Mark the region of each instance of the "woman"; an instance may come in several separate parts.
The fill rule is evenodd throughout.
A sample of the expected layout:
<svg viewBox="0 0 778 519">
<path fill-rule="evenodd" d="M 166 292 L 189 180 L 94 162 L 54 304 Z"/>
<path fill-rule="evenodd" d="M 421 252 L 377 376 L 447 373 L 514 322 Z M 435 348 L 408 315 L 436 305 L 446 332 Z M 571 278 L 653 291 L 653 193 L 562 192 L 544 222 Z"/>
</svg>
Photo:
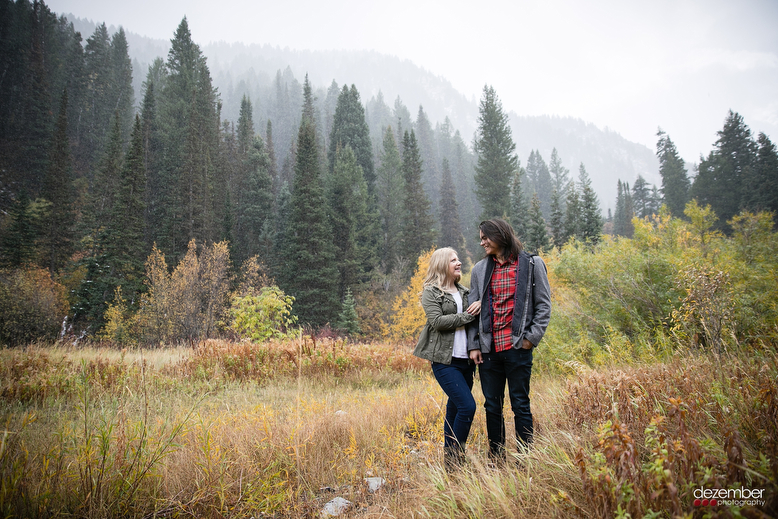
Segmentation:
<svg viewBox="0 0 778 519">
<path fill-rule="evenodd" d="M 464 449 L 476 410 L 476 404 L 471 392 L 475 367 L 468 355 L 465 325 L 473 321 L 480 310 L 480 302 L 468 306 L 468 290 L 458 283 L 461 276 L 461 264 L 455 250 L 441 247 L 432 254 L 421 298 L 427 321 L 414 352 L 416 356 L 431 361 L 433 374 L 448 398 L 444 428 L 444 461 L 447 469 L 451 470 L 464 461 Z"/>
</svg>

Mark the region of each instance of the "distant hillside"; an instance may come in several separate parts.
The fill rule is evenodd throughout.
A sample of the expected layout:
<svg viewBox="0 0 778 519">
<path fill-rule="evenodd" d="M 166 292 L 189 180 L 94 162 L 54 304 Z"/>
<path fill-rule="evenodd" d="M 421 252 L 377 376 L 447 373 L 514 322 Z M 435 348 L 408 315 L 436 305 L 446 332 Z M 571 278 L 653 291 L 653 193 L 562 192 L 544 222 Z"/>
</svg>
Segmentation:
<svg viewBox="0 0 778 519">
<path fill-rule="evenodd" d="M 236 121 L 242 95 L 254 91 L 269 91 L 278 71 L 285 71 L 301 82 L 306 73 L 316 89 L 325 91 L 334 80 L 339 86 L 355 84 L 365 104 L 380 91 L 390 108 L 399 97 L 415 119 L 420 104 L 434 126 L 448 117 L 454 129 L 459 130 L 466 142 L 470 143 L 477 127 L 478 100 L 468 99 L 453 88 L 449 81 L 433 74 L 409 61 L 371 51 L 302 51 L 264 45 L 231 44 L 220 42 L 201 46 L 216 86 L 221 94 L 223 102 L 222 117 Z M 521 163 L 525 166 L 531 150 L 538 150 L 546 162 L 550 161 L 551 152 L 554 147 L 573 178 L 577 178 L 579 165 L 583 162 L 599 196 L 603 213 L 615 205 L 617 179 L 633 184 L 639 173 L 649 182 L 659 186 L 658 163 L 653 151 L 645 146 L 628 141 L 615 132 L 578 119 L 544 116 L 528 117 L 509 112 L 509 118 Z M 140 98 L 140 89 L 149 65 L 157 57 L 166 58 L 170 42 L 137 35 L 125 29 L 133 62 L 136 103 Z M 95 23 L 66 14 L 85 40 L 94 32 Z M 119 29 L 112 26 L 107 29 L 111 35 Z M 251 98 L 257 105 L 262 99 Z"/>
</svg>

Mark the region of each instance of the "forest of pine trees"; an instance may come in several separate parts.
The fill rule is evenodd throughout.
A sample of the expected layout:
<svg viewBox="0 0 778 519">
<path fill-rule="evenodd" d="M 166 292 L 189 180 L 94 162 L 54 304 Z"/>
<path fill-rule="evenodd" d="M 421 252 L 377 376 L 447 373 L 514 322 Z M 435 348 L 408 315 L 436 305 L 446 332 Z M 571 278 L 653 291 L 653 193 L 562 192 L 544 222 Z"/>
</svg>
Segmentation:
<svg viewBox="0 0 778 519">
<path fill-rule="evenodd" d="M 74 333 L 98 334 L 119 292 L 126 312 L 137 312 L 150 295 L 149 257 L 172 268 L 191 257 L 193 243 L 202 250 L 224 242 L 229 255 L 229 282 L 238 285 L 242 266 L 255 262 L 265 278 L 294 298 L 293 310 L 300 322 L 313 328 L 329 326 L 374 333 L 391 308 L 392 301 L 409 280 L 419 256 L 437 245 L 457 247 L 465 264 L 480 258 L 477 225 L 482 218 L 501 217 L 510 221 L 528 250 L 541 251 L 575 240 L 597 244 L 606 223 L 584 164 L 574 180 L 554 148 L 547 163 L 538 150 L 532 151 L 522 168 L 505 111 L 493 87 L 485 86 L 479 108 L 478 131 L 470 146 L 448 120 L 433 123 L 420 105 L 414 120 L 399 96 L 390 108 L 381 94 L 365 102 L 356 85 L 318 87 L 296 79 L 288 68 L 275 76 L 272 95 L 261 99 L 241 98 L 238 121 L 222 120 L 223 102 L 185 17 L 173 33 L 169 55 L 156 60 L 146 71 L 133 70 L 123 29 L 110 36 L 104 23 L 85 39 L 42 2 L 0 0 L 0 62 L 4 77 L 0 83 L 0 282 L 5 283 L 15 271 L 38 272 L 59 288 L 57 310 Z M 670 137 L 660 130 L 657 147 L 663 186 L 649 186 L 642 176 L 630 183 L 619 181 L 616 211 L 608 223 L 613 234 L 630 236 L 632 217 L 650 216 L 664 206 L 677 216 L 691 197 L 711 206 L 722 223 L 744 208 L 777 211 L 778 159 L 775 145 L 762 133 L 754 140 L 742 117 L 730 111 L 715 148 L 700 164 L 692 180 Z M 61 331 L 62 319 L 53 319 L 46 334 L 28 324 L 37 336 L 52 336 Z M 131 85 L 134 74 L 146 77 L 137 98 Z"/>
</svg>

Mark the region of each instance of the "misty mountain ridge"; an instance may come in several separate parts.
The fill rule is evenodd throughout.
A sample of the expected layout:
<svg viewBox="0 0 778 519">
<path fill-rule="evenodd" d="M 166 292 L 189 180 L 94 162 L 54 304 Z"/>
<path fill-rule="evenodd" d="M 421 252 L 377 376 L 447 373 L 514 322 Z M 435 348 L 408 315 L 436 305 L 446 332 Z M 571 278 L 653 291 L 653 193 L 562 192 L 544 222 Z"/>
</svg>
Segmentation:
<svg viewBox="0 0 778 519">
<path fill-rule="evenodd" d="M 300 82 L 306 74 L 319 95 L 335 81 L 339 86 L 355 84 L 365 105 L 380 93 L 391 108 L 399 97 L 414 118 L 421 105 L 433 125 L 448 119 L 469 145 L 477 128 L 478 100 L 470 99 L 456 90 L 449 81 L 407 60 L 373 51 L 330 50 L 326 51 L 297 50 L 264 44 L 227 43 L 222 41 L 201 46 L 213 78 L 213 83 L 220 93 L 223 102 L 222 117 L 227 120 L 237 121 L 242 95 L 249 95 L 256 108 L 264 99 L 256 97 L 258 91 L 269 91 L 279 70 L 289 72 Z M 531 150 L 537 150 L 548 165 L 554 147 L 572 179 L 577 179 L 580 163 L 584 164 L 597 194 L 604 214 L 615 206 L 617 179 L 633 184 L 639 174 L 651 184 L 661 186 L 658 161 L 653 151 L 644 145 L 629 141 L 611 129 L 601 129 L 578 118 L 554 116 L 522 116 L 506 108 L 521 165 L 526 165 Z M 150 64 L 158 57 L 166 60 L 171 41 L 140 36 L 125 29 L 133 66 L 133 83 L 137 104 L 141 96 L 141 88 Z M 96 23 L 68 14 L 64 14 L 85 40 L 95 31 Z M 108 32 L 113 35 L 119 28 L 110 25 Z M 256 120 L 258 129 L 264 126 L 264 121 Z"/>
</svg>

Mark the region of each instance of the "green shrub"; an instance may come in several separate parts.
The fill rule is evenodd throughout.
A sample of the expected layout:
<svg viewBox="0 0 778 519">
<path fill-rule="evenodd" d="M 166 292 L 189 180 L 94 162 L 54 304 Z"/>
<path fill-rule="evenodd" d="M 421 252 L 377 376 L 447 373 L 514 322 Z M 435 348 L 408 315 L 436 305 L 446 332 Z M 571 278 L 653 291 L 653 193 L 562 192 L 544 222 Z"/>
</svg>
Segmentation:
<svg viewBox="0 0 778 519">
<path fill-rule="evenodd" d="M 262 288 L 258 294 L 254 294 L 236 297 L 233 301 L 230 311 L 231 319 L 231 329 L 240 335 L 261 342 L 274 338 L 285 338 L 292 334 L 292 328 L 297 318 L 290 313 L 294 297 L 285 295 L 283 291 L 276 286 L 268 286 Z"/>
</svg>

